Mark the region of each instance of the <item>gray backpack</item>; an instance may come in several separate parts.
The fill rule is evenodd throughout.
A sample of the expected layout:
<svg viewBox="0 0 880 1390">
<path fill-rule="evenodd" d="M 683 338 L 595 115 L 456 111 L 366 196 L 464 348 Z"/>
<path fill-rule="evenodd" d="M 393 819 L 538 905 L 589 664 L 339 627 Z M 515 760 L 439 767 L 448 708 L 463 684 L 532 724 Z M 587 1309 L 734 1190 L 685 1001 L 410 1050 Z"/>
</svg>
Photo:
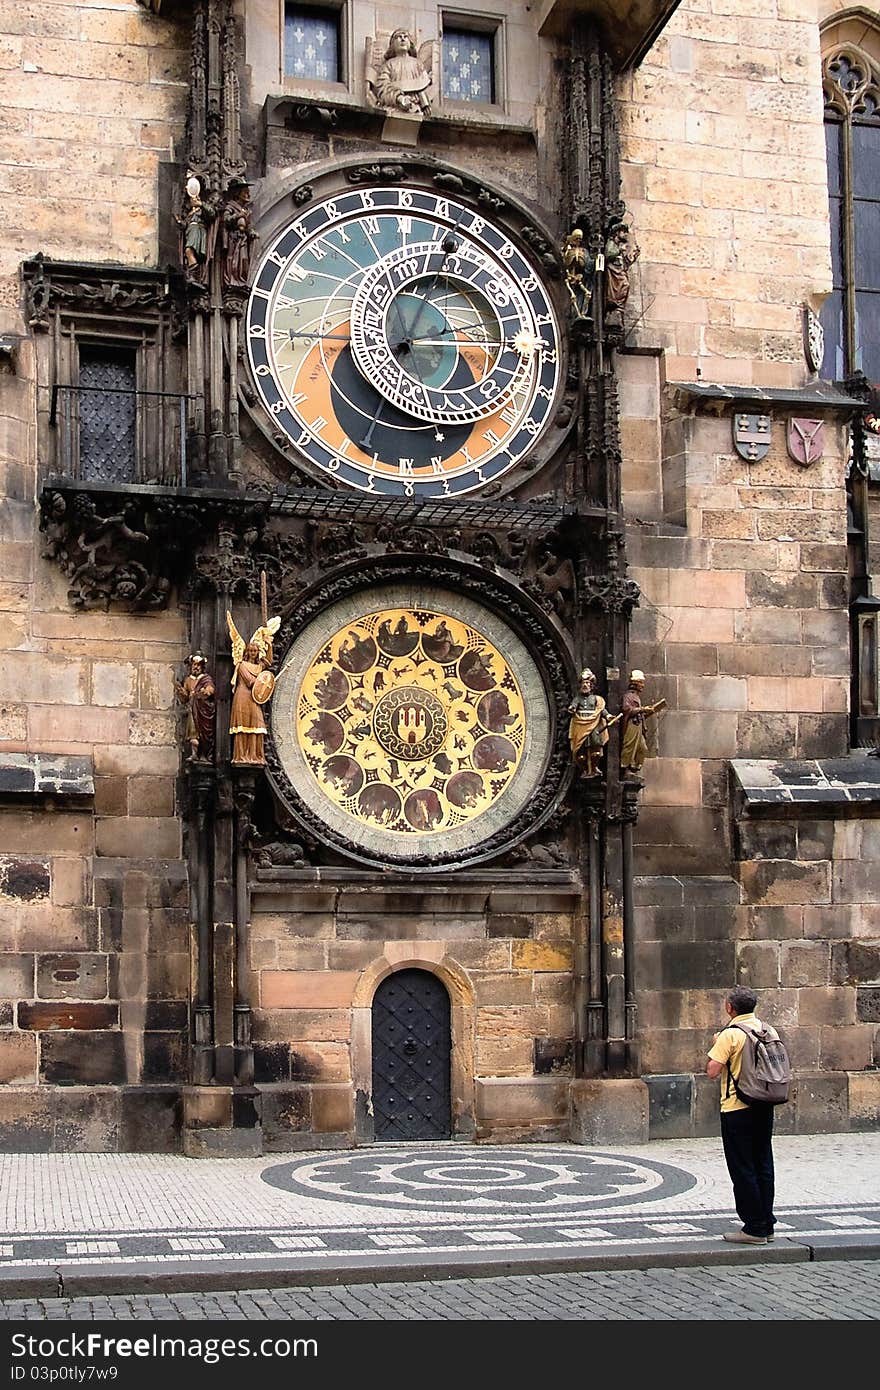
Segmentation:
<svg viewBox="0 0 880 1390">
<path fill-rule="evenodd" d="M 741 1057 L 740 1075 L 734 1081 L 729 1063 L 726 1095 L 729 1097 L 732 1083 L 738 1099 L 744 1103 L 763 1102 L 773 1105 L 788 1102 L 791 1077 L 791 1064 L 785 1044 L 765 1027 L 754 1030 L 732 1022 L 729 1027 L 738 1028 L 745 1036 Z"/>
</svg>

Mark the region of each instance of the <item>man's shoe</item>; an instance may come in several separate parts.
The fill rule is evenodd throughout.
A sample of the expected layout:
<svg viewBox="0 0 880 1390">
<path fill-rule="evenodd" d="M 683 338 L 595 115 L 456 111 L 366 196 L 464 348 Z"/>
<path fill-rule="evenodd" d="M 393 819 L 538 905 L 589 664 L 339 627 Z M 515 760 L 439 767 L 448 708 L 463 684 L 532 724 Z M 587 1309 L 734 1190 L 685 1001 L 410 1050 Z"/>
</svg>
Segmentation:
<svg viewBox="0 0 880 1390">
<path fill-rule="evenodd" d="M 724 1232 L 723 1239 L 727 1242 L 736 1244 L 759 1245 L 763 1245 L 768 1243 L 768 1238 L 764 1236 L 754 1236 L 742 1231 L 736 1231 L 732 1232 Z"/>
<path fill-rule="evenodd" d="M 766 1238 L 768 1242 L 773 1242 L 775 1239 L 775 1232 L 771 1230 L 772 1231 L 768 1232 Z"/>
</svg>

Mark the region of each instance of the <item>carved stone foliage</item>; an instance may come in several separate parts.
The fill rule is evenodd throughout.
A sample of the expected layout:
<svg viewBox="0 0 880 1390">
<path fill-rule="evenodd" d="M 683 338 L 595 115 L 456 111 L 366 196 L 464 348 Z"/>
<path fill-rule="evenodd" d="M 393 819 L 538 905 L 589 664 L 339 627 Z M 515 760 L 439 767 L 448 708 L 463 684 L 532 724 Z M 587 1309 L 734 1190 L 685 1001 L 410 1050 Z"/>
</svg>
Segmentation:
<svg viewBox="0 0 880 1390">
<path fill-rule="evenodd" d="M 634 581 L 614 575 L 589 576 L 583 583 L 582 592 L 582 601 L 585 608 L 596 607 L 609 614 L 618 613 L 628 614 L 639 604 L 640 592 L 638 584 Z"/>
<path fill-rule="evenodd" d="M 281 519 L 268 499 L 264 502 L 248 501 L 218 517 L 216 534 L 203 535 L 194 560 L 196 584 L 254 603 L 260 598 L 260 573 L 266 572 L 269 602 L 273 608 L 288 608 L 302 593 L 321 581 L 328 571 L 352 561 L 394 555 L 467 557 L 488 572 L 502 571 L 517 578 L 528 596 L 549 614 L 564 622 L 573 617 L 577 587 L 574 539 L 546 517 L 502 530 L 474 525 L 442 528 L 388 521 Z"/>
<path fill-rule="evenodd" d="M 185 495 L 159 488 L 119 489 L 80 488 L 61 483 L 49 484 L 40 496 L 40 528 L 44 535 L 43 556 L 58 563 L 69 580 L 68 599 L 74 608 L 108 608 L 118 605 L 135 612 L 166 607 L 174 585 L 196 574 L 220 591 L 257 601 L 261 565 L 277 574 L 285 561 L 281 550 L 268 557 L 259 547 L 269 506 L 267 500 Z"/>
<path fill-rule="evenodd" d="M 130 315 L 167 309 L 172 304 L 168 280 L 164 273 L 47 259 L 41 253 L 23 264 L 27 319 L 32 329 L 48 330 L 54 311 L 112 313 Z"/>
<path fill-rule="evenodd" d="M 46 490 L 41 499 L 41 529 L 45 535 L 44 556 L 57 562 L 69 580 L 68 599 L 74 608 L 109 608 L 113 603 L 134 610 L 158 609 L 167 605 L 182 548 L 192 536 L 161 508 L 137 498 Z"/>
<path fill-rule="evenodd" d="M 479 595 L 480 601 L 511 624 L 537 664 L 549 698 L 553 723 L 551 751 L 536 793 L 514 820 L 468 851 L 440 852 L 406 859 L 410 868 L 451 866 L 467 859 L 484 861 L 514 847 L 532 827 L 542 824 L 558 805 L 569 773 L 565 711 L 569 696 L 570 669 L 563 645 L 551 624 L 529 600 L 501 578 L 439 557 L 418 553 L 375 560 L 367 568 L 362 564 L 350 565 L 311 590 L 286 614 L 284 622 L 285 644 L 277 662 L 281 668 L 290 645 L 330 604 L 384 583 L 412 580 L 416 575 L 420 584 L 454 587 Z M 298 828 L 327 847 L 363 862 L 371 862 L 357 841 L 328 826 L 301 798 L 290 781 L 270 735 L 266 748 L 267 768 L 275 790 Z"/>
</svg>

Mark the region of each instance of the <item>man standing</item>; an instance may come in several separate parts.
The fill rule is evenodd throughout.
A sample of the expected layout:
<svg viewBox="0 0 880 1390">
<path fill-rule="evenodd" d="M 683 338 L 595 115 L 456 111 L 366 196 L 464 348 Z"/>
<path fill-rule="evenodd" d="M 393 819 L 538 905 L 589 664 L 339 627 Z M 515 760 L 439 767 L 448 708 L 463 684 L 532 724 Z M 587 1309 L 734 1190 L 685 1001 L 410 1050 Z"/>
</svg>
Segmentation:
<svg viewBox="0 0 880 1390">
<path fill-rule="evenodd" d="M 708 1077 L 721 1080 L 721 1130 L 724 1153 L 733 1187 L 736 1210 L 743 1224 L 741 1230 L 724 1233 L 723 1240 L 736 1244 L 761 1245 L 773 1240 L 774 1165 L 772 1151 L 773 1105 L 762 1101 L 743 1102 L 736 1094 L 735 1083 L 739 1076 L 746 1036 L 742 1028 L 759 1031 L 766 1026 L 755 1015 L 756 993 L 745 986 L 737 986 L 727 996 L 724 1008 L 732 1024 L 715 1034 L 706 1069 Z M 773 1037 L 778 1036 L 774 1029 L 767 1029 Z"/>
</svg>

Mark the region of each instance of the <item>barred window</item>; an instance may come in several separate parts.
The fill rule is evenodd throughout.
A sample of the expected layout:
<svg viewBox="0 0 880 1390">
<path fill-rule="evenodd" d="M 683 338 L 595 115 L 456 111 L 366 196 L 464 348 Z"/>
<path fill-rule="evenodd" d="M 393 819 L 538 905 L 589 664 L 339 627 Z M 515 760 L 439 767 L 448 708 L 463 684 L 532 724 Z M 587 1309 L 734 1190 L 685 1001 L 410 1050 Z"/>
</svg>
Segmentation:
<svg viewBox="0 0 880 1390">
<path fill-rule="evenodd" d="M 79 356 L 78 408 L 80 476 L 87 481 L 119 483 L 132 481 L 136 478 L 137 422 L 136 369 L 135 351 L 112 347 L 81 345 Z"/>
</svg>

